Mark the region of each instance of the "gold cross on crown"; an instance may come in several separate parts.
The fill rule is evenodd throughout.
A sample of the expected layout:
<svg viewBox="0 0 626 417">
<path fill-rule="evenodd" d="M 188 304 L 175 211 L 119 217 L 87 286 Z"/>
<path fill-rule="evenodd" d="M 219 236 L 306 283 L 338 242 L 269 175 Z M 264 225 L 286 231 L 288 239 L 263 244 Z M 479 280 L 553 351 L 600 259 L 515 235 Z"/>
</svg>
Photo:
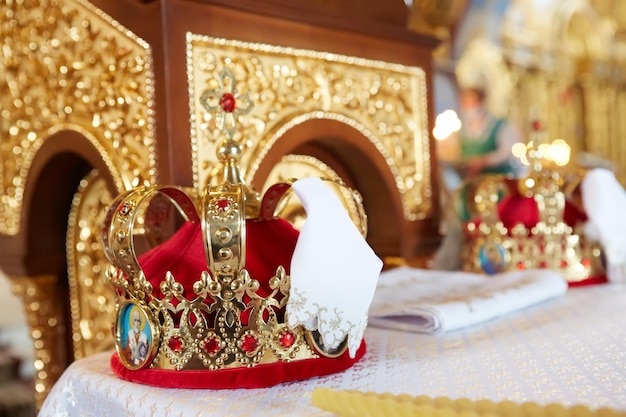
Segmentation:
<svg viewBox="0 0 626 417">
<path fill-rule="evenodd" d="M 235 88 L 235 79 L 231 71 L 225 66 L 220 73 L 218 79 L 219 85 L 215 88 L 204 91 L 199 100 L 201 105 L 206 109 L 208 113 L 215 114 L 218 129 L 225 133 L 228 139 L 233 139 L 237 129 L 238 116 L 248 114 L 253 107 L 253 103 L 248 94 L 239 94 Z"/>
</svg>

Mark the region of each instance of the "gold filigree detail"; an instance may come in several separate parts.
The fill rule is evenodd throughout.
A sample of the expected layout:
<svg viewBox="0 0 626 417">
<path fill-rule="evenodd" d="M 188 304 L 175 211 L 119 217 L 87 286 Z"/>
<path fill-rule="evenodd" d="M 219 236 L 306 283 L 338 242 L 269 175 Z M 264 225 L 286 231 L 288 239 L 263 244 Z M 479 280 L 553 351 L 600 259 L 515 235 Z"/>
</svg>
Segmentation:
<svg viewBox="0 0 626 417">
<path fill-rule="evenodd" d="M 285 307 L 289 285 L 289 278 L 282 267 L 278 267 L 275 276 L 270 279 L 270 295 L 261 298 L 257 293 L 259 282 L 251 278 L 245 269 L 239 271 L 237 278 L 227 283 L 221 278 L 214 278 L 205 272 L 193 286 L 193 299 L 183 296 L 183 287 L 169 272 L 161 285 L 162 299 L 152 298 L 148 306 L 163 320 L 156 325 L 163 337 L 158 352 L 151 366 L 155 368 L 183 370 L 207 368 L 211 370 L 249 366 L 276 361 L 288 361 L 318 357 L 306 344 L 305 332 L 302 328 L 290 329 L 278 319 L 276 310 Z M 240 315 L 245 311 L 250 311 L 248 325 L 241 324 Z M 290 339 L 288 347 L 282 344 L 286 333 Z M 172 348 L 173 340 L 180 349 Z M 126 293 L 126 297 L 134 297 L 134 293 Z M 180 324 L 175 323 L 179 314 Z"/>
<path fill-rule="evenodd" d="M 6 234 L 18 234 L 26 178 L 36 152 L 50 135 L 64 129 L 86 132 L 111 172 L 120 190 L 155 181 L 154 120 L 154 92 L 151 51 L 147 43 L 140 39 L 109 16 L 83 0 L 25 0 L 0 4 L 0 32 L 3 54 L 0 60 L 0 153 L 2 160 L 0 167 L 0 232 Z"/>
<path fill-rule="evenodd" d="M 78 359 L 114 348 L 114 340 L 111 335 L 111 327 L 115 320 L 115 298 L 113 289 L 105 275 L 108 265 L 102 249 L 100 235 L 105 209 L 112 200 L 105 181 L 96 170 L 81 181 L 73 200 L 68 222 L 67 245 L 68 278 L 70 291 L 71 324 L 74 359 Z"/>
<path fill-rule="evenodd" d="M 245 150 L 241 159 L 241 167 L 248 183 L 253 178 L 263 159 L 274 144 L 287 129 L 311 119 L 331 119 L 347 124 L 362 133 L 376 148 L 385 160 L 401 194 L 405 218 L 413 221 L 428 214 L 431 208 L 429 198 L 431 193 L 425 72 L 420 68 L 329 53 L 208 37 L 187 33 L 187 74 L 189 86 L 191 135 L 195 186 L 200 189 L 218 173 L 219 163 L 215 157 L 217 144 L 221 136 L 214 115 L 205 113 L 199 105 L 200 95 L 208 89 L 217 87 L 215 80 L 222 69 L 227 67 L 239 81 L 239 88 L 249 94 L 255 105 L 247 117 L 240 120 L 241 128 L 234 136 Z"/>
</svg>

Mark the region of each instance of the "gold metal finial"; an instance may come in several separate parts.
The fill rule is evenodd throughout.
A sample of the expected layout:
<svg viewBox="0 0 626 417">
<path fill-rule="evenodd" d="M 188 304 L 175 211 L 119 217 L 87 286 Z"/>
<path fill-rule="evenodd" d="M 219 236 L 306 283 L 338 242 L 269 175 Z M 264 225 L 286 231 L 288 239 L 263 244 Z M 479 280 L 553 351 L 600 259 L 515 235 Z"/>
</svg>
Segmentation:
<svg viewBox="0 0 626 417">
<path fill-rule="evenodd" d="M 543 168 L 544 156 L 544 151 L 541 145 L 546 143 L 546 134 L 543 122 L 538 116 L 531 117 L 530 126 L 530 140 L 527 146 L 527 157 L 530 163 L 531 171 L 534 172 L 540 172 Z"/>
<path fill-rule="evenodd" d="M 539 116 L 537 107 L 532 109 L 529 124 L 530 129 L 529 136 L 529 140 L 527 144 L 524 153 L 529 165 L 529 172 L 524 178 L 520 178 L 518 182 L 518 189 L 521 194 L 527 197 L 531 197 L 537 194 L 542 188 L 541 184 L 545 182 L 544 179 L 546 173 L 543 171 L 546 154 L 546 134 L 543 121 Z"/>
<path fill-rule="evenodd" d="M 228 182 L 232 184 L 238 184 L 243 182 L 239 172 L 239 159 L 242 152 L 242 148 L 240 144 L 233 139 L 237 129 L 238 116 L 249 113 L 253 106 L 253 103 L 247 93 L 240 95 L 235 88 L 235 78 L 231 71 L 225 66 L 220 73 L 218 80 L 219 84 L 217 88 L 204 91 L 200 98 L 201 105 L 210 113 L 215 114 L 217 127 L 226 135 L 226 139 L 222 140 L 217 147 L 217 157 L 224 166 L 224 182 Z"/>
<path fill-rule="evenodd" d="M 219 143 L 216 151 L 218 159 L 223 165 L 223 182 L 227 182 L 233 184 L 242 184 L 244 183 L 239 170 L 239 161 L 242 151 L 241 145 L 236 141 L 232 139 L 224 139 Z"/>
<path fill-rule="evenodd" d="M 225 134 L 226 138 L 219 143 L 216 149 L 217 158 L 223 164 L 223 174 L 222 183 L 236 184 L 245 184 L 239 170 L 239 162 L 243 150 L 241 144 L 234 137 L 237 130 L 238 117 L 249 113 L 253 107 L 253 103 L 248 94 L 239 94 L 235 88 L 235 78 L 229 68 L 225 67 L 221 71 L 218 78 L 218 87 L 209 89 L 202 93 L 199 100 L 201 105 L 210 113 L 215 115 L 217 128 Z M 245 212 L 246 218 L 257 217 L 260 200 L 258 193 L 249 187 L 244 185 L 245 193 Z"/>
</svg>

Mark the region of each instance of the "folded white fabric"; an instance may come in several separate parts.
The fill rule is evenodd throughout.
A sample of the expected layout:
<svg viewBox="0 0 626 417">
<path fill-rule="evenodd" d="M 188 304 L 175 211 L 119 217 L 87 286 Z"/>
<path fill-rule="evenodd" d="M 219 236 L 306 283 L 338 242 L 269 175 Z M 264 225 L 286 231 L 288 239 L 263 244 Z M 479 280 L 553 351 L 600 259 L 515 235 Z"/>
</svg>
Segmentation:
<svg viewBox="0 0 626 417">
<path fill-rule="evenodd" d="M 581 186 L 583 204 L 589 220 L 585 227 L 585 233 L 588 238 L 599 241 L 603 248 L 607 262 L 607 277 L 612 282 L 626 282 L 626 193 L 615 177 L 614 173 L 605 169 L 595 169 L 588 172 L 583 179 Z"/>
<path fill-rule="evenodd" d="M 386 271 L 381 274 L 369 315 L 369 322 L 371 326 L 390 328 L 398 330 L 435 334 L 452 331 L 481 323 L 528 307 L 562 295 L 567 291 L 567 283 L 558 273 L 548 270 L 537 270 L 515 271 L 489 276 L 472 273 L 429 270 L 402 267 Z"/>
<path fill-rule="evenodd" d="M 286 308 L 288 323 L 291 328 L 302 324 L 306 329 L 319 331 L 325 346 L 333 350 L 347 337 L 350 356 L 354 357 L 360 345 L 367 323 L 367 313 L 375 291 L 378 278 L 383 264 L 357 229 L 333 191 L 318 178 L 305 178 L 294 183 L 292 187 L 306 210 L 307 219 L 302 229 L 293 254 L 290 273 L 291 277 L 290 295 Z"/>
</svg>

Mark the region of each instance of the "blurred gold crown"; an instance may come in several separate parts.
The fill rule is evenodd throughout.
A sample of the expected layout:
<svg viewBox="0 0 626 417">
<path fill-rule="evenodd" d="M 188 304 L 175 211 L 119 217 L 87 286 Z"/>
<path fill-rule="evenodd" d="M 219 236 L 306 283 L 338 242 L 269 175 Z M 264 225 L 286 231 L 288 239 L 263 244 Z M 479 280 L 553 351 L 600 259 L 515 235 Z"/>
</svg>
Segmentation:
<svg viewBox="0 0 626 417">
<path fill-rule="evenodd" d="M 465 221 L 464 228 L 463 265 L 466 271 L 493 274 L 506 271 L 539 268 L 548 268 L 559 272 L 571 283 L 578 282 L 591 278 L 604 279 L 604 269 L 599 245 L 588 241 L 582 233 L 586 219 L 584 212 L 573 200 L 576 188 L 584 174 L 580 171 L 567 171 L 546 160 L 545 148 L 542 144 L 543 133 L 541 123 L 535 120 L 532 124 L 531 140 L 527 146 L 525 155 L 530 165 L 529 174 L 523 178 L 515 179 L 500 175 L 484 175 L 466 180 L 459 189 L 460 210 Z"/>
<path fill-rule="evenodd" d="M 145 368 L 174 370 L 217 370 L 231 368 L 247 368 L 260 364 L 286 363 L 322 357 L 335 358 L 345 353 L 346 340 L 336 349 L 327 350 L 316 331 L 308 331 L 301 327 L 289 328 L 286 323 L 285 307 L 289 298 L 290 278 L 283 264 L 273 267 L 276 273 L 271 277 L 253 278 L 246 267 L 246 249 L 250 250 L 249 221 L 255 225 L 275 221 L 274 212 L 291 187 L 290 182 L 276 184 L 268 189 L 261 202 L 259 195 L 242 183 L 238 166 L 241 147 L 234 139 L 237 113 L 247 113 L 253 104 L 247 95 L 239 96 L 232 88 L 233 76 L 227 68 L 220 73 L 220 86 L 203 94 L 200 103 L 210 112 L 217 112 L 217 124 L 227 136 L 218 147 L 218 156 L 224 167 L 224 178 L 218 186 L 206 186 L 201 194 L 192 189 L 170 186 L 138 187 L 121 195 L 112 203 L 105 220 L 103 244 L 106 255 L 113 266 L 107 275 L 117 291 L 118 320 L 115 326 L 117 353 L 123 365 L 132 371 Z M 161 253 L 152 255 L 152 265 L 157 265 L 160 282 L 151 281 L 144 262 L 140 263 L 133 237 L 150 216 L 155 205 L 150 203 L 157 197 L 174 206 L 186 222 L 201 231 L 203 250 L 201 273 L 196 276 L 176 276 L 168 270 L 168 259 L 158 259 Z M 283 235 L 272 236 L 270 231 L 287 227 L 287 223 L 279 220 L 279 224 L 268 231 L 256 232 L 257 247 L 275 243 Z M 179 238 L 179 246 L 170 248 L 183 256 L 192 233 Z M 294 248 L 289 242 L 282 244 L 285 253 L 277 257 L 288 263 Z M 358 194 L 355 198 L 365 225 L 365 216 Z"/>
</svg>

